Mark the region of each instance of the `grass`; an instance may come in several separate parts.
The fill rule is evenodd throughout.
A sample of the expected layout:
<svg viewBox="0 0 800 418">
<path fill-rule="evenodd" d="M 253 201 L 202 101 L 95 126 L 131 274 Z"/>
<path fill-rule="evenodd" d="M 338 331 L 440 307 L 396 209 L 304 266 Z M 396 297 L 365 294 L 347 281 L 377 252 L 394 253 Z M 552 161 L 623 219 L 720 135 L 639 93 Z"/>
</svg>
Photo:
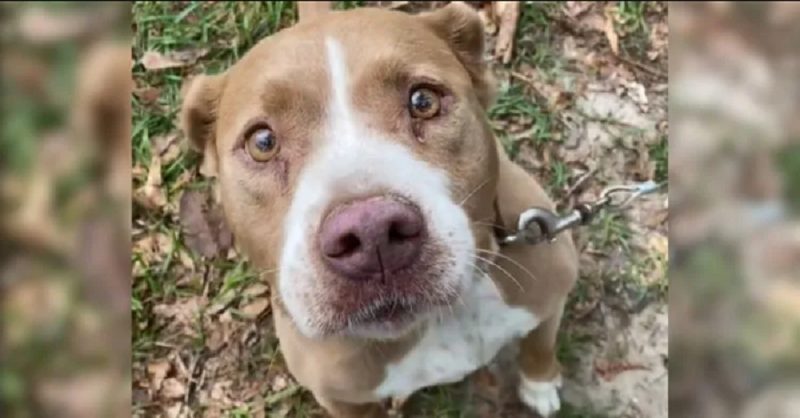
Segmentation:
<svg viewBox="0 0 800 418">
<path fill-rule="evenodd" d="M 800 145 L 793 145 L 781 150 L 776 159 L 778 167 L 782 175 L 787 179 L 785 187 L 785 195 L 788 202 L 793 211 L 800 213 Z"/>
<path fill-rule="evenodd" d="M 656 163 L 655 172 L 655 181 L 660 183 L 668 180 L 668 153 L 669 151 L 668 140 L 666 136 L 662 136 L 659 141 L 650 146 L 649 153 L 650 159 Z"/>
<path fill-rule="evenodd" d="M 499 87 L 495 102 L 488 112 L 489 118 L 493 120 L 504 120 L 513 125 L 515 129 L 527 133 L 524 137 L 517 139 L 512 138 L 505 127 L 495 126 L 494 132 L 499 138 L 512 159 L 516 157 L 521 147 L 527 143 L 534 146 L 541 145 L 551 140 L 553 127 L 551 115 L 528 94 L 523 85 L 513 81 Z"/>
</svg>

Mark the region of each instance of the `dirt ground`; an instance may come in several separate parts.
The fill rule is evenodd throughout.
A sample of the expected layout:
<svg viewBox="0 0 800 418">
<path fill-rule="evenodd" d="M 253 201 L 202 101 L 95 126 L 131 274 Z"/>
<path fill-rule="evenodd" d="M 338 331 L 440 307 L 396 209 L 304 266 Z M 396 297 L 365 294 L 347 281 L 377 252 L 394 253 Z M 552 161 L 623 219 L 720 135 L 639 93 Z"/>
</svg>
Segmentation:
<svg viewBox="0 0 800 418">
<path fill-rule="evenodd" d="M 134 5 L 134 175 L 133 382 L 135 416 L 166 416 L 296 417 L 319 416 L 320 411 L 309 395 L 294 382 L 284 368 L 271 323 L 268 288 L 238 254 L 213 202 L 213 180 L 204 178 L 199 156 L 189 152 L 175 125 L 181 84 L 193 74 L 224 69 L 260 38 L 294 22 L 294 5 L 277 3 L 142 3 Z M 502 8 L 490 2 L 472 2 L 484 14 L 491 58 L 499 84 L 499 98 L 489 113 L 493 127 L 514 160 L 535 175 L 564 209 L 596 198 L 604 187 L 648 180 L 667 181 L 667 10 L 665 2 L 523 2 L 516 28 L 508 27 Z M 667 417 L 667 189 L 640 199 L 628 211 L 601 213 L 591 225 L 577 230 L 574 236 L 581 252 L 581 278 L 569 302 L 559 344 L 559 355 L 565 368 L 562 417 Z M 427 389 L 414 396 L 407 405 L 406 417 L 526 417 L 502 371 L 507 356 L 501 355 L 496 365 L 459 384 Z M 338 2 L 337 7 L 389 7 L 415 9 L 441 6 L 442 1 L 422 6 L 416 2 Z M 510 47 L 512 52 L 505 63 L 502 54 Z"/>
</svg>

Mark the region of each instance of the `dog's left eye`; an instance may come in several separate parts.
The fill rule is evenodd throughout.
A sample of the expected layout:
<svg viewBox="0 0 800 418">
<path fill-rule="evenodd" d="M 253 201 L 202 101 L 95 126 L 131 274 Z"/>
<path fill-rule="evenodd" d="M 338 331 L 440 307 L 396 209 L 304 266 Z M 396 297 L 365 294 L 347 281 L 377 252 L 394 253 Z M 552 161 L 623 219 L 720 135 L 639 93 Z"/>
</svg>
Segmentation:
<svg viewBox="0 0 800 418">
<path fill-rule="evenodd" d="M 412 117 L 423 119 L 429 119 L 438 115 L 441 108 L 440 98 L 438 94 L 429 88 L 423 87 L 412 90 L 409 99 L 408 107 Z"/>
<path fill-rule="evenodd" d="M 256 161 L 261 162 L 265 162 L 271 159 L 278 151 L 278 141 L 273 131 L 269 127 L 263 126 L 251 130 L 247 135 L 245 139 L 245 148 L 249 155 Z"/>
</svg>

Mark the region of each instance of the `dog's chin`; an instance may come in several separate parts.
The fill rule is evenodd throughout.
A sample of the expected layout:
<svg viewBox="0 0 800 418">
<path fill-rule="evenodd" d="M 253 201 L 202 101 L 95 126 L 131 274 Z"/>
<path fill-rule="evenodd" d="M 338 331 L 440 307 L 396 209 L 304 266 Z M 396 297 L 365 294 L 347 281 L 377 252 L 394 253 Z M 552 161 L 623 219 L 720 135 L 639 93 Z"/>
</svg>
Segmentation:
<svg viewBox="0 0 800 418">
<path fill-rule="evenodd" d="M 329 312 L 325 321 L 318 322 L 319 327 L 314 332 L 316 338 L 325 338 L 340 337 L 367 340 L 388 341 L 402 339 L 421 327 L 429 319 L 444 311 L 458 301 L 460 289 L 456 288 L 446 292 L 430 292 L 438 295 L 435 299 L 402 297 L 390 298 L 380 298 L 363 304 L 358 310 L 347 313 L 337 313 Z"/>
<path fill-rule="evenodd" d="M 365 322 L 349 326 L 342 331 L 342 335 L 352 338 L 366 340 L 387 341 L 398 340 L 410 334 L 422 324 L 429 315 L 429 312 L 408 314 L 403 316 L 386 320 Z"/>
</svg>

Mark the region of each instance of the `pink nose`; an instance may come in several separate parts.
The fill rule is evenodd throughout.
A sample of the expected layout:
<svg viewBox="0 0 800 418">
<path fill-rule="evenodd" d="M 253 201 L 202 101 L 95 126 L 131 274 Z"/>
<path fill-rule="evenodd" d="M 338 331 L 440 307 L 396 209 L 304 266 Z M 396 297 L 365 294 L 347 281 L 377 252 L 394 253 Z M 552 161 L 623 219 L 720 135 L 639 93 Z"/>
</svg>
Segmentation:
<svg viewBox="0 0 800 418">
<path fill-rule="evenodd" d="M 383 277 L 393 272 L 409 266 L 417 260 L 426 236 L 425 223 L 419 210 L 413 205 L 385 196 L 379 196 L 353 202 L 335 208 L 322 224 L 319 234 L 320 245 L 323 258 L 332 269 L 343 276 L 355 280 L 364 280 Z"/>
</svg>

